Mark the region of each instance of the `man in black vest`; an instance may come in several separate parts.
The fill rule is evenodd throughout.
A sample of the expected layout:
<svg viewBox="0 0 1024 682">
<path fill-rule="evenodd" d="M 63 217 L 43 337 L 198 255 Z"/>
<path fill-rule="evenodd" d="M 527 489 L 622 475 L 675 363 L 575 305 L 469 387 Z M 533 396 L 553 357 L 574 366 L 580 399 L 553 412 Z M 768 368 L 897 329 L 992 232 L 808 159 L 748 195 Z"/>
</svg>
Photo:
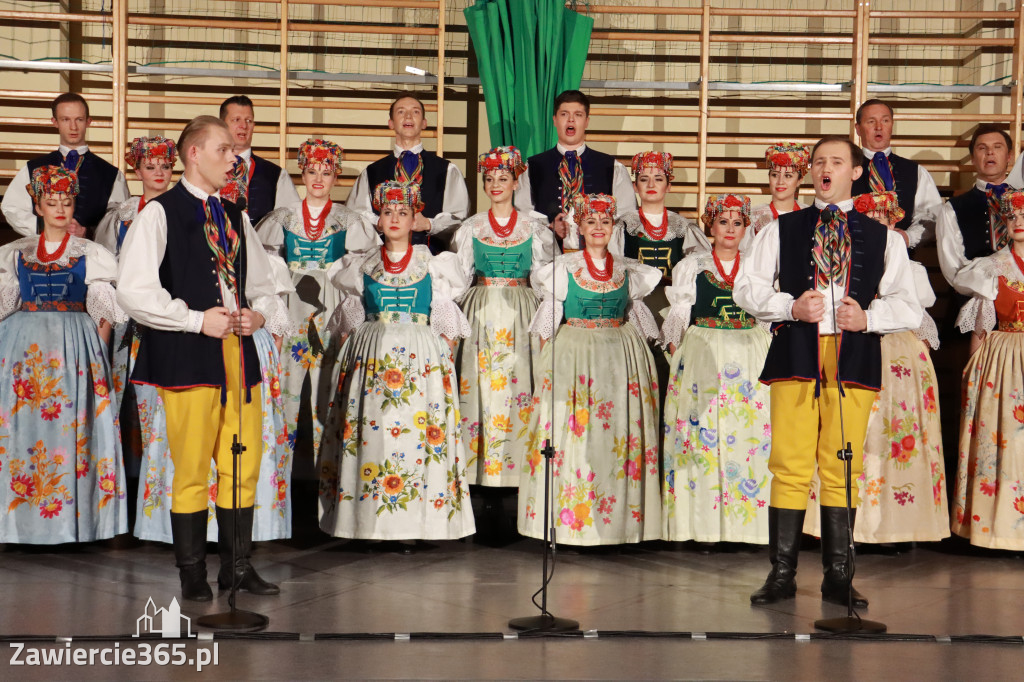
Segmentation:
<svg viewBox="0 0 1024 682">
<path fill-rule="evenodd" d="M 79 237 L 93 238 L 97 226 L 110 205 L 118 205 L 130 197 L 126 181 L 122 172 L 90 151 L 86 141 L 86 134 L 91 121 L 87 101 L 78 93 L 63 93 L 51 103 L 52 123 L 58 132 L 60 141 L 58 149 L 46 155 L 31 160 L 15 175 L 2 199 L 2 212 L 8 223 L 23 236 L 37 235 L 37 217 L 33 208 L 33 202 L 26 189 L 31 175 L 37 168 L 48 165 L 62 166 L 78 173 L 80 190 L 68 231 Z"/>
<path fill-rule="evenodd" d="M 780 216 L 761 231 L 742 260 L 733 293 L 737 303 L 760 320 L 773 322 L 773 336 L 760 381 L 771 386 L 771 424 L 773 436 L 769 465 L 772 476 L 769 513 L 770 572 L 765 584 L 750 597 L 753 604 L 770 604 L 795 595 L 797 559 L 811 480 L 816 466 L 820 479 L 821 538 L 824 575 L 821 590 L 824 601 L 847 605 L 852 577 L 847 556 L 848 534 L 853 530 L 846 514 L 844 463 L 836 456 L 848 441 L 852 446 L 851 467 L 855 481 L 863 465 L 863 445 L 874 396 L 881 383 L 880 335 L 919 327 L 923 313 L 917 298 L 905 245 L 897 233 L 853 210 L 851 187 L 861 172 L 859 148 L 844 137 L 827 137 L 814 147 L 810 172 L 816 194 L 814 206 Z M 865 607 L 868 601 L 853 590 L 854 606 Z M 857 489 L 854 483 L 852 504 L 857 505 Z"/>
<path fill-rule="evenodd" d="M 600 193 L 615 196 L 618 215 L 637 210 L 637 202 L 629 171 L 611 156 L 588 147 L 585 141 L 586 131 L 589 124 L 590 102 L 585 94 L 577 90 L 567 90 L 558 95 L 554 102 L 553 119 L 558 136 L 556 147 L 528 158 L 528 173 L 519 178 L 520 188 L 515 197 L 516 208 L 522 212 L 536 211 L 546 216 L 552 229 L 560 239 L 564 239 L 567 231 L 566 215 L 574 195 Z"/>
<path fill-rule="evenodd" d="M 910 249 L 916 247 L 926 235 L 931 235 L 934 229 L 935 215 L 941 206 L 942 200 L 931 174 L 917 163 L 894 154 L 891 149 L 891 139 L 893 128 L 893 110 L 887 103 L 877 99 L 872 99 L 863 103 L 858 109 L 855 116 L 856 128 L 862 147 L 863 157 L 861 161 L 863 172 L 854 182 L 852 190 L 853 195 L 879 191 L 895 191 L 901 208 L 905 210 L 905 217 L 895 226 Z"/>
<path fill-rule="evenodd" d="M 290 175 L 278 165 L 256 155 L 251 148 L 254 129 L 254 108 L 251 99 L 243 95 L 227 98 L 220 106 L 219 116 L 229 127 L 236 163 L 232 180 L 222 191 L 223 198 L 233 201 L 248 215 L 252 224 L 256 225 L 267 214 L 279 206 L 297 204 L 300 199 Z"/>
<path fill-rule="evenodd" d="M 939 211 L 936 229 L 939 263 L 943 276 L 958 292 L 965 295 L 969 293 L 957 285 L 956 274 L 973 259 L 990 255 L 1004 247 L 1009 237 L 999 206 L 1002 195 L 1010 186 L 1008 177 L 1012 146 L 1011 138 L 1006 131 L 992 124 L 984 124 L 977 127 L 970 141 L 969 148 L 973 164 L 976 170 L 976 180 L 972 188 L 951 198 Z"/>
<path fill-rule="evenodd" d="M 428 125 L 423 103 L 415 94 L 408 92 L 402 94 L 390 104 L 388 127 L 395 132 L 395 142 L 392 153 L 368 165 L 357 178 L 348 197 L 347 206 L 376 224 L 377 218 L 372 209 L 371 200 L 375 188 L 382 183 L 393 180 L 419 184 L 424 208 L 415 217 L 412 239 L 414 244 L 428 244 L 434 254 L 444 250 L 444 243 L 454 229 L 469 215 L 469 196 L 464 177 L 455 165 L 434 153 L 423 149 L 421 135 Z"/>
<path fill-rule="evenodd" d="M 256 483 L 262 451 L 262 407 L 259 399 L 260 363 L 252 336 L 280 306 L 269 260 L 247 218 L 234 203 L 219 201 L 218 190 L 224 185 L 235 162 L 228 127 L 218 117 L 200 116 L 188 123 L 177 144 L 185 174 L 176 186 L 148 203 L 135 220 L 121 249 L 117 295 L 120 305 L 138 322 L 141 341 L 131 381 L 156 386 L 165 406 L 168 445 L 174 465 L 171 517 L 173 543 L 184 600 L 209 601 L 213 596 L 206 579 L 205 553 L 208 510 L 208 477 L 212 458 L 217 463 L 217 515 L 221 564 L 218 582 L 221 589 L 229 589 L 233 580 L 240 589 L 259 594 L 277 594 L 278 587 L 262 580 L 249 563 Z M 233 471 L 232 446 L 236 433 L 244 447 L 238 472 Z M 240 481 L 239 509 L 234 512 L 232 489 L 236 475 Z"/>
</svg>

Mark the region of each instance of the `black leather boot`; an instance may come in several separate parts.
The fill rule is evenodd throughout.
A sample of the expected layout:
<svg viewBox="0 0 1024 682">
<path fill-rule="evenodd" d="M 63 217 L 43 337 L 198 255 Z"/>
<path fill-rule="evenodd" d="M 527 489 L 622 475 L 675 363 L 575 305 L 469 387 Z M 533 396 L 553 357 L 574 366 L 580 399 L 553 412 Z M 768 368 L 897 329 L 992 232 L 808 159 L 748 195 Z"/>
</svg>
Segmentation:
<svg viewBox="0 0 1024 682">
<path fill-rule="evenodd" d="M 238 524 L 238 540 L 233 553 L 232 547 L 235 525 L 235 514 L 233 510 L 217 506 L 216 511 L 218 526 L 218 549 L 221 561 L 221 566 L 218 576 L 218 585 L 221 590 L 230 590 L 233 578 L 239 591 L 245 591 L 258 595 L 275 595 L 280 593 L 279 587 L 262 579 L 250 564 L 254 511 L 253 507 L 239 508 L 237 512 Z"/>
<path fill-rule="evenodd" d="M 798 510 L 769 507 L 768 511 L 769 525 L 769 557 L 772 567 L 763 586 L 751 595 L 750 600 L 753 605 L 764 605 L 771 604 L 794 597 L 796 592 L 796 583 L 795 578 L 805 514 L 805 510 Z"/>
<path fill-rule="evenodd" d="M 847 511 L 845 507 L 832 507 L 820 506 L 821 529 L 822 561 L 824 576 L 821 586 L 822 599 L 827 602 L 848 606 L 852 591 L 853 607 L 860 609 L 868 608 L 868 600 L 855 589 L 850 590 L 852 577 L 848 560 L 848 545 L 853 526 L 847 522 Z M 856 510 L 853 509 L 849 518 L 851 522 L 855 522 Z"/>
<path fill-rule="evenodd" d="M 207 581 L 207 574 L 205 561 L 206 553 L 206 539 L 208 511 L 204 510 L 194 513 L 170 513 L 173 546 L 180 579 L 183 599 L 203 602 L 212 600 L 212 591 Z"/>
</svg>

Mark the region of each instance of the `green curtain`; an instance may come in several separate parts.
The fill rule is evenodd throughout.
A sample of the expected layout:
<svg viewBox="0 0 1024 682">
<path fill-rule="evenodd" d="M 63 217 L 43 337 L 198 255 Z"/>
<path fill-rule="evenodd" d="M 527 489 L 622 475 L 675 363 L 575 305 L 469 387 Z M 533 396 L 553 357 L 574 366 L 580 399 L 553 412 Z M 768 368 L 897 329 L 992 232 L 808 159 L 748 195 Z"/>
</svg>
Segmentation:
<svg viewBox="0 0 1024 682">
<path fill-rule="evenodd" d="M 564 0 L 478 0 L 464 11 L 471 40 L 477 58 L 492 146 L 514 144 L 527 157 L 552 147 L 558 139 L 552 122 L 552 105 L 555 97 L 564 90 L 579 88 L 589 47 L 593 19 L 566 8 Z"/>
</svg>

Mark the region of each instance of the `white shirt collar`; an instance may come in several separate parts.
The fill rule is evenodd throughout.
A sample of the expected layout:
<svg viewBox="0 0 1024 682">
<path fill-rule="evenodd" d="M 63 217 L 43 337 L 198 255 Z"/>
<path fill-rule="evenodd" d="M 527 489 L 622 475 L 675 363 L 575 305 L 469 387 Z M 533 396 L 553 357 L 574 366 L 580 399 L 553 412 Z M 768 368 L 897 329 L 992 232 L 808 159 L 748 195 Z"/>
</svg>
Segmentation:
<svg viewBox="0 0 1024 682">
<path fill-rule="evenodd" d="M 862 151 L 865 157 L 869 159 L 873 158 L 876 152 L 868 149 L 868 148 L 862 146 Z M 891 146 L 884 149 L 885 150 L 881 150 L 887 158 L 892 152 Z"/>
<path fill-rule="evenodd" d="M 189 193 L 196 198 L 205 203 L 207 199 L 210 195 L 187 180 L 187 178 L 182 174 L 180 182 Z M 219 197 L 219 191 L 212 195 Z"/>
<path fill-rule="evenodd" d="M 852 198 L 840 202 L 836 205 L 841 211 L 848 212 L 852 210 L 854 205 L 854 199 Z M 820 210 L 824 208 L 829 204 L 815 197 L 814 206 Z"/>
<path fill-rule="evenodd" d="M 987 190 L 987 186 L 988 182 L 982 179 L 977 178 L 975 183 L 975 187 L 983 192 Z M 1009 175 L 1002 180 L 1002 183 L 1008 183 Z M 994 184 L 1002 184 L 1000 183 L 991 183 Z"/>
<path fill-rule="evenodd" d="M 422 143 L 419 143 L 408 149 L 399 146 L 396 142 L 393 146 L 393 153 L 396 158 L 400 157 L 402 152 L 407 151 L 418 155 L 422 153 L 423 149 Z"/>
<path fill-rule="evenodd" d="M 253 153 L 251 147 L 235 155 L 242 158 L 247 164 L 251 160 Z"/>
<path fill-rule="evenodd" d="M 59 151 L 63 157 L 66 157 L 69 152 L 72 148 L 66 146 L 61 143 L 58 148 Z M 88 145 L 82 145 L 74 148 L 80 155 L 84 155 L 89 149 Z"/>
<path fill-rule="evenodd" d="M 583 154 L 586 150 L 586 146 L 585 142 L 573 149 L 565 146 L 560 143 L 556 143 L 556 148 L 563 157 L 567 151 L 576 151 L 578 156 Z"/>
</svg>

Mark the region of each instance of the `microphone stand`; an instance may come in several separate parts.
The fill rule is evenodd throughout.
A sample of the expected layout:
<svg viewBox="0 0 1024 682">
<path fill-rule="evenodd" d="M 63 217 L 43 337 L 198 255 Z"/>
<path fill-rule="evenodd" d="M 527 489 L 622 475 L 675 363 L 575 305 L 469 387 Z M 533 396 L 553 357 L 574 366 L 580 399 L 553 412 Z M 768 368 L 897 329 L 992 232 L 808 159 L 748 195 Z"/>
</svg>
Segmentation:
<svg viewBox="0 0 1024 682">
<path fill-rule="evenodd" d="M 544 525 L 541 588 L 530 597 L 536 607 L 540 609 L 540 615 L 514 618 L 507 623 L 510 628 L 521 631 L 558 633 L 579 630 L 579 623 L 574 620 L 556 617 L 548 609 L 548 588 L 554 573 L 556 553 L 556 538 L 551 500 L 553 476 L 552 463 L 555 451 L 554 442 L 555 416 L 554 384 L 555 378 L 555 339 L 559 320 L 555 319 L 555 311 L 553 306 L 552 311 L 552 333 L 550 342 L 552 378 L 551 395 L 551 416 L 549 436 L 544 442 L 542 450 L 544 465 L 544 487 L 543 520 Z M 555 289 L 557 249 L 553 249 L 552 266 L 552 289 Z M 540 604 L 536 603 L 538 594 L 542 597 Z M 548 569 L 550 559 L 551 573 Z"/>
<path fill-rule="evenodd" d="M 242 424 L 242 412 L 246 390 L 244 371 L 243 337 L 238 334 L 239 350 L 238 383 L 238 428 L 231 445 L 232 461 L 232 545 L 231 588 L 228 601 L 229 607 L 228 611 L 203 616 L 197 619 L 197 624 L 210 629 L 239 632 L 252 632 L 264 630 L 269 624 L 269 617 L 255 612 L 237 609 L 236 602 L 239 581 L 241 577 L 236 569 L 238 565 L 237 554 L 241 539 L 239 517 L 239 505 L 241 493 L 241 477 L 240 473 L 241 455 L 248 448 L 241 442 Z M 241 311 L 241 294 L 243 284 L 240 277 L 236 276 L 236 310 Z M 227 237 L 222 227 L 221 232 L 222 242 L 226 245 Z M 244 225 L 242 225 L 239 239 L 244 239 Z"/>
<path fill-rule="evenodd" d="M 853 579 L 855 571 L 855 555 L 852 516 L 852 463 L 853 453 L 851 443 L 846 440 L 843 412 L 843 393 L 839 361 L 839 348 L 841 337 L 836 320 L 835 289 L 832 274 L 832 268 L 835 261 L 835 244 L 830 244 L 829 260 L 830 268 L 829 280 L 832 311 L 832 328 L 834 337 L 839 336 L 834 345 L 836 368 L 837 397 L 838 401 L 841 441 L 846 444 L 837 451 L 837 457 L 844 462 L 844 468 L 847 526 L 847 561 L 849 576 L 847 603 L 847 615 L 843 617 L 816 620 L 813 626 L 817 629 L 838 634 L 876 634 L 886 632 L 887 626 L 880 622 L 862 619 L 853 607 Z"/>
</svg>

